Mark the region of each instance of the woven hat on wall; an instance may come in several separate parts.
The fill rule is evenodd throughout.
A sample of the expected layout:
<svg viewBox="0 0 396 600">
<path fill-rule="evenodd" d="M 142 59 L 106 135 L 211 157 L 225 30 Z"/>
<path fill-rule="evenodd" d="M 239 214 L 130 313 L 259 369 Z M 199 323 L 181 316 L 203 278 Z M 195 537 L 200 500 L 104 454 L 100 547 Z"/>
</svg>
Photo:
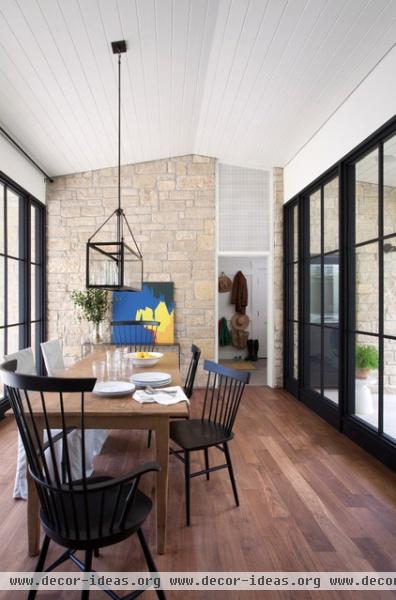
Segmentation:
<svg viewBox="0 0 396 600">
<path fill-rule="evenodd" d="M 230 278 L 222 272 L 218 279 L 218 289 L 219 293 L 223 293 L 230 292 L 232 288 L 232 282 Z"/>
<path fill-rule="evenodd" d="M 239 330 L 243 330 L 247 328 L 250 322 L 249 317 L 245 314 L 235 313 L 232 318 L 231 321 L 231 325 L 233 329 Z"/>
</svg>

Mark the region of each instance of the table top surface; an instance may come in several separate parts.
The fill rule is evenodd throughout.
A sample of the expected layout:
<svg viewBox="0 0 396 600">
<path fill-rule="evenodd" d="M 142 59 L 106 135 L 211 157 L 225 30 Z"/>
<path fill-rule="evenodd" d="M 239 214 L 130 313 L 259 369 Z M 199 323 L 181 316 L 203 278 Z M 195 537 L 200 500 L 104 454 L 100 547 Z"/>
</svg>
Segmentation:
<svg viewBox="0 0 396 600">
<path fill-rule="evenodd" d="M 165 416 L 173 417 L 178 416 L 188 416 L 188 406 L 186 402 L 182 402 L 169 406 L 165 406 L 154 403 L 140 404 L 132 398 L 132 394 L 115 397 L 101 397 L 91 392 L 85 394 L 84 411 L 86 416 L 114 417 Z M 106 360 L 106 352 L 111 346 L 103 346 L 102 349 L 98 347 L 90 354 L 59 374 L 60 377 L 73 377 L 77 378 L 92 377 L 92 361 Z M 133 367 L 133 374 L 144 372 L 157 371 L 169 373 L 172 377 L 171 386 L 181 385 L 181 378 L 178 363 L 178 352 L 165 352 L 159 362 L 152 367 Z M 64 398 L 65 413 L 69 416 L 80 416 L 81 394 L 65 393 Z M 45 393 L 47 413 L 52 414 L 59 414 L 59 393 Z M 41 404 L 38 398 L 33 401 L 34 414 L 42 414 Z"/>
</svg>

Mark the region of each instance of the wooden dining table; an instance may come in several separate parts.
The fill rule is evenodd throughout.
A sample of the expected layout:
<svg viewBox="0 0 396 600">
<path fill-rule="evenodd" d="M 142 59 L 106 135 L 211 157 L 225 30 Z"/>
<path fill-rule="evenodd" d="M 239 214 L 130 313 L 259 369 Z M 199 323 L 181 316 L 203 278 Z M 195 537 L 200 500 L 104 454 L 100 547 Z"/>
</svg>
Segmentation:
<svg viewBox="0 0 396 600">
<path fill-rule="evenodd" d="M 165 406 L 154 403 L 141 404 L 134 400 L 131 394 L 120 397 L 99 397 L 93 393 L 85 394 L 85 427 L 92 429 L 106 429 L 110 430 L 123 429 L 133 430 L 138 429 L 155 431 L 155 458 L 162 469 L 156 474 L 155 495 L 157 550 L 159 554 L 165 553 L 166 541 L 169 443 L 169 419 L 175 417 L 188 417 L 189 410 L 187 402 L 182 402 L 169 406 Z M 28 473 L 28 498 L 27 503 L 28 547 L 30 556 L 38 554 L 40 542 L 39 501 L 35 485 Z M 111 346 L 96 347 L 93 352 L 60 374 L 65 377 L 92 377 L 92 361 L 106 360 L 106 351 L 112 347 Z M 159 362 L 153 367 L 133 367 L 133 372 L 159 371 L 169 373 L 172 378 L 171 385 L 181 385 L 181 379 L 177 352 L 165 352 Z M 65 411 L 68 426 L 79 427 L 81 417 L 79 400 L 72 394 L 65 394 Z M 54 408 L 47 404 L 50 426 L 56 428 L 61 426 L 59 413 L 54 402 Z M 38 402 L 34 409 L 35 418 L 44 432 L 44 418 Z"/>
</svg>

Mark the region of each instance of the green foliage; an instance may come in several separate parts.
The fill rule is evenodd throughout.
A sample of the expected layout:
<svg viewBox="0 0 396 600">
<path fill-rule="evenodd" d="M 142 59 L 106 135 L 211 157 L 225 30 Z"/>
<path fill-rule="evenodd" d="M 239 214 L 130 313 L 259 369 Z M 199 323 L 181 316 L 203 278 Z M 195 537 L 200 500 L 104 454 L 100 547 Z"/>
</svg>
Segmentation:
<svg viewBox="0 0 396 600">
<path fill-rule="evenodd" d="M 379 358 L 378 352 L 376 347 L 372 345 L 356 345 L 356 368 L 361 369 L 368 369 L 375 370 L 378 368 Z"/>
<path fill-rule="evenodd" d="M 79 309 L 79 320 L 84 319 L 97 325 L 105 319 L 110 305 L 110 296 L 108 290 L 96 289 L 88 289 L 84 291 L 73 291 L 71 295 L 74 305 Z"/>
</svg>

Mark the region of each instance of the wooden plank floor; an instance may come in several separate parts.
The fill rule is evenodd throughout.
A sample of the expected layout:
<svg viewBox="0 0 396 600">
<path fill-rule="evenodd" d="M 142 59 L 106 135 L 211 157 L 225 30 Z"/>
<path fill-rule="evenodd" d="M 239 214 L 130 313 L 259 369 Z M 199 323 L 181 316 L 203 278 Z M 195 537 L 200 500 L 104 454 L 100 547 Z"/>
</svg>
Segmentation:
<svg viewBox="0 0 396 600">
<path fill-rule="evenodd" d="M 163 556 L 155 556 L 159 568 L 166 571 L 182 570 L 201 571 L 320 571 L 337 570 L 360 571 L 396 571 L 396 475 L 332 428 L 285 392 L 262 387 L 247 388 L 235 428 L 236 437 L 231 446 L 241 501 L 240 509 L 234 506 L 230 484 L 225 471 L 212 474 L 210 482 L 201 477 L 192 480 L 192 527 L 184 527 L 183 476 L 181 463 L 171 457 L 168 536 L 168 552 Z M 36 561 L 27 556 L 26 539 L 25 502 L 12 500 L 12 492 L 16 451 L 16 432 L 12 418 L 6 418 L 0 424 L 0 570 L 32 570 Z M 146 435 L 141 432 L 118 432 L 111 433 L 96 464 L 97 471 L 121 474 L 153 456 L 146 446 Z M 146 570 L 135 538 L 104 550 L 93 566 L 102 571 Z M 320 592 L 320 598 L 375 599 L 392 597 L 393 593 Z M 215 592 L 216 600 L 262 598 L 265 594 L 257 592 Z M 284 592 L 266 592 L 265 598 L 283 599 L 319 597 L 315 592 Z M 208 592 L 168 592 L 168 598 L 183 598 L 205 599 L 214 595 Z M 46 592 L 45 598 L 79 598 L 78 592 Z M 145 527 L 150 545 L 154 549 L 154 523 L 152 515 Z M 199 390 L 194 396 L 193 413 L 198 412 L 202 397 Z M 145 483 L 147 494 L 152 492 L 153 480 L 148 478 Z M 53 545 L 50 558 L 57 556 L 58 548 Z M 157 596 L 148 591 L 143 597 L 149 600 Z M 0 591 L 0 598 L 11 598 L 10 593 Z M 211 451 L 211 461 L 215 463 L 217 451 Z M 91 598 L 104 598 L 104 594 L 94 593 Z M 11 597 L 26 597 L 22 593 L 13 593 Z M 195 466 L 202 465 L 200 455 Z"/>
</svg>

